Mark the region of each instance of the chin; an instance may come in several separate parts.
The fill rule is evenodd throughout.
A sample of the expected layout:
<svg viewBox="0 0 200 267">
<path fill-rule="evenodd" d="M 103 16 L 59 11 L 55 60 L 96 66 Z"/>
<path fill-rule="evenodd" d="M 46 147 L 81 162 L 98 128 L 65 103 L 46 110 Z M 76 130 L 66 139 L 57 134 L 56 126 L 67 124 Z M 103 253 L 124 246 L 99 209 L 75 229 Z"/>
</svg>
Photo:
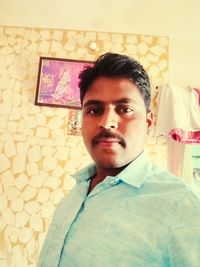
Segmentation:
<svg viewBox="0 0 200 267">
<path fill-rule="evenodd" d="M 111 159 L 107 160 L 104 159 L 100 160 L 95 160 L 96 165 L 100 166 L 104 168 L 110 169 L 111 168 L 120 168 L 126 165 L 126 163 L 121 161 L 122 160 Z"/>
</svg>

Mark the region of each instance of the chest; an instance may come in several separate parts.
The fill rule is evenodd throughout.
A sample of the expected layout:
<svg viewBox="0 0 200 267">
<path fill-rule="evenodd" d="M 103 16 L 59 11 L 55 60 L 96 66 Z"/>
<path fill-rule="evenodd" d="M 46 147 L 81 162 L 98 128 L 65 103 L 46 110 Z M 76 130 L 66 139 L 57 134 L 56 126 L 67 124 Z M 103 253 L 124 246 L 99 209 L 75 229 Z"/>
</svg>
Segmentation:
<svg viewBox="0 0 200 267">
<path fill-rule="evenodd" d="M 92 197 L 88 197 L 82 206 L 81 210 L 77 215 L 66 236 L 61 261 L 72 261 L 75 266 L 81 262 L 85 262 L 84 266 L 108 266 L 108 262 L 113 263 L 109 266 L 140 266 L 144 266 L 150 262 L 156 266 L 163 260 L 166 243 L 165 237 L 168 226 L 167 217 L 165 220 L 162 214 L 162 210 L 166 217 L 165 202 L 159 202 L 158 208 L 158 202 L 149 195 L 140 195 L 132 193 L 128 191 L 118 190 L 113 189 L 112 193 L 107 191 L 99 193 Z M 96 265 L 94 259 L 99 262 L 100 265 Z M 161 211 L 158 216 L 158 209 Z M 138 265 L 132 265 L 137 262 Z M 91 265 L 92 261 L 95 265 Z"/>
</svg>

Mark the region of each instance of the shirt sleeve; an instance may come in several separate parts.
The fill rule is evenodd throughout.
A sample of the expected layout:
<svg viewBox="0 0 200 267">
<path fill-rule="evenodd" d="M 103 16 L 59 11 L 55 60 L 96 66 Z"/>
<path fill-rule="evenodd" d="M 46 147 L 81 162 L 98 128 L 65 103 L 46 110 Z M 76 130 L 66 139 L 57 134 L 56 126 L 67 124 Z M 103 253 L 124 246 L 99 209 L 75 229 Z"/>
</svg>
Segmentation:
<svg viewBox="0 0 200 267">
<path fill-rule="evenodd" d="M 190 191 L 185 194 L 183 198 L 179 200 L 179 202 L 176 207 L 169 233 L 168 253 L 169 261 L 170 262 L 169 266 L 174 267 L 200 267 L 200 196 Z"/>
</svg>

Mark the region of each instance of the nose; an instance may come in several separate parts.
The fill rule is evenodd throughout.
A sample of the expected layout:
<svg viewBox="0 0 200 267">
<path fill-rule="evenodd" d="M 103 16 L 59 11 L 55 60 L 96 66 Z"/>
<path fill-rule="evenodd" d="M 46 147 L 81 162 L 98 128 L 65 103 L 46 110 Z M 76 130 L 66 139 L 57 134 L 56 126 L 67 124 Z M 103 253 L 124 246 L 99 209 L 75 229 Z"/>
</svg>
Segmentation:
<svg viewBox="0 0 200 267">
<path fill-rule="evenodd" d="M 110 129 L 117 129 L 118 125 L 118 121 L 117 114 L 116 115 L 114 111 L 108 111 L 104 113 L 100 118 L 99 123 L 98 121 L 98 126 L 99 128 Z"/>
</svg>

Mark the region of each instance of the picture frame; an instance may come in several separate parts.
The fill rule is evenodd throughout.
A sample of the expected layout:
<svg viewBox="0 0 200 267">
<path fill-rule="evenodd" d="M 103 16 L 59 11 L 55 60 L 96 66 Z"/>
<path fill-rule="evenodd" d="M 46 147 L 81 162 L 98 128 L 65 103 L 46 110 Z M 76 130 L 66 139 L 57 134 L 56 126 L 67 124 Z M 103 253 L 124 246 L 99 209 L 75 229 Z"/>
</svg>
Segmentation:
<svg viewBox="0 0 200 267">
<path fill-rule="evenodd" d="M 44 106 L 58 107 L 67 108 L 81 109 L 80 94 L 78 86 L 79 80 L 79 74 L 87 65 L 91 65 L 94 63 L 91 61 L 79 60 L 59 58 L 49 57 L 40 57 L 39 64 L 37 82 L 35 100 L 35 105 Z"/>
<path fill-rule="evenodd" d="M 66 134 L 68 135 L 81 136 L 82 134 L 81 130 L 82 126 L 82 114 L 81 110 L 75 109 L 71 109 L 68 114 L 68 120 L 66 130 Z"/>
</svg>

